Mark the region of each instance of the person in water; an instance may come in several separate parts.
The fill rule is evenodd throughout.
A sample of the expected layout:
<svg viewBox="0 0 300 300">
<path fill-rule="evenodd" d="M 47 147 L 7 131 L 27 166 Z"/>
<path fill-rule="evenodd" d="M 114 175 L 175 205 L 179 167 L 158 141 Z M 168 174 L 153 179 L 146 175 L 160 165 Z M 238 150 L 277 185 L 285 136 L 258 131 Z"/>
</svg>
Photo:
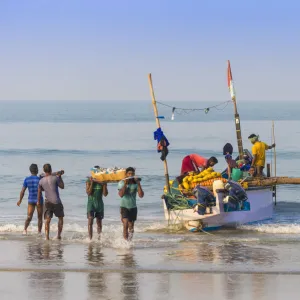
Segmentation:
<svg viewBox="0 0 300 300">
<path fill-rule="evenodd" d="M 90 241 L 93 236 L 93 224 L 94 218 L 96 218 L 97 226 L 97 230 L 99 237 L 102 231 L 102 220 L 104 217 L 104 210 L 103 195 L 105 198 L 108 194 L 107 183 L 101 183 L 96 181 L 91 177 L 86 180 L 86 192 L 88 196 L 87 209 L 88 226 L 88 230 Z M 99 168 L 99 166 L 95 166 L 94 168 Z"/>
<path fill-rule="evenodd" d="M 38 175 L 38 168 L 37 164 L 31 164 L 29 168 L 31 175 L 25 178 L 22 189 L 21 189 L 19 201 L 17 203 L 18 207 L 21 204 L 25 194 L 27 187 L 29 192 L 28 199 L 27 218 L 25 222 L 23 234 L 27 234 L 27 229 L 32 219 L 32 218 L 36 208 L 37 212 L 38 222 L 38 233 L 41 234 L 43 218 L 43 198 L 41 197 L 39 205 L 37 202 L 38 202 L 38 189 L 40 178 Z"/>
<path fill-rule="evenodd" d="M 126 169 L 126 178 L 118 183 L 118 193 L 121 198 L 120 209 L 121 216 L 121 220 L 123 224 L 123 236 L 125 240 L 131 240 L 133 236 L 134 230 L 134 224 L 137 218 L 137 210 L 136 201 L 137 193 L 140 198 L 144 198 L 144 192 L 142 188 L 141 183 L 139 178 L 135 178 L 135 169 L 131 167 Z"/>
<path fill-rule="evenodd" d="M 46 192 L 45 193 L 45 204 L 46 210 L 44 215 L 45 223 L 45 231 L 46 239 L 49 240 L 50 227 L 50 223 L 53 216 L 53 213 L 58 219 L 58 232 L 57 239 L 61 239 L 61 233 L 63 228 L 64 208 L 60 198 L 59 192 L 58 188 L 64 189 L 64 183 L 62 177 L 63 172 L 59 172 L 54 177 L 52 174 L 52 168 L 50 164 L 46 164 L 42 167 L 46 175 L 39 181 L 38 196 L 38 204 L 40 204 L 42 196 L 42 191 Z"/>
<path fill-rule="evenodd" d="M 213 167 L 216 163 L 217 165 L 218 161 L 216 157 L 211 157 L 208 159 L 205 158 L 197 154 L 191 154 L 189 155 L 188 155 L 182 160 L 181 175 L 192 171 L 196 172 L 202 171 L 210 167 Z"/>
<path fill-rule="evenodd" d="M 253 157 L 251 165 L 251 172 L 255 171 L 254 172 L 255 176 L 262 176 L 264 167 L 265 165 L 265 153 L 266 151 L 275 147 L 275 143 L 270 146 L 263 142 L 259 140 L 259 136 L 254 134 L 251 134 L 248 138 L 253 145 L 252 148 L 252 153 Z"/>
</svg>

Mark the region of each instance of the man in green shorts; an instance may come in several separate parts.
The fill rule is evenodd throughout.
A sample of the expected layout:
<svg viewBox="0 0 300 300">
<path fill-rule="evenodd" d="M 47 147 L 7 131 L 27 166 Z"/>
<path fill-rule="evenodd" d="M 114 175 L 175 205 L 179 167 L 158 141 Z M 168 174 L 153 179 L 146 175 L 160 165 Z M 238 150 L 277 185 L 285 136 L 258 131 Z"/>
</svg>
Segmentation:
<svg viewBox="0 0 300 300">
<path fill-rule="evenodd" d="M 135 169 L 131 167 L 126 169 L 126 178 L 131 177 L 133 178 L 120 181 L 118 184 L 119 195 L 121 198 L 120 210 L 122 223 L 123 223 L 123 235 L 125 240 L 131 240 L 134 232 L 134 223 L 137 218 L 137 212 L 136 199 L 137 193 L 141 199 L 144 195 L 144 193 L 141 186 L 140 179 L 134 178 L 135 174 Z"/>
<path fill-rule="evenodd" d="M 92 177 L 86 180 L 86 192 L 88 196 L 87 210 L 88 226 L 88 231 L 90 240 L 92 239 L 93 235 L 93 222 L 94 218 L 96 218 L 97 226 L 97 231 L 99 236 L 99 238 L 102 231 L 102 220 L 104 217 L 104 209 L 103 196 L 107 196 L 108 194 L 107 185 L 108 184 L 104 183 L 96 182 Z"/>
</svg>

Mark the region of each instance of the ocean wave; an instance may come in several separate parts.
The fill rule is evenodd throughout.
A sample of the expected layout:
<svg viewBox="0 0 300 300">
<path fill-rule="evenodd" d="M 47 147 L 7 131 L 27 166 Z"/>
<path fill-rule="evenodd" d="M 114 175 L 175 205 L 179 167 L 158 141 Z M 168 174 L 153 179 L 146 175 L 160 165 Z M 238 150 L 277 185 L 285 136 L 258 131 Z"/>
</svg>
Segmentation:
<svg viewBox="0 0 300 300">
<path fill-rule="evenodd" d="M 81 155 L 96 155 L 100 154 L 102 155 L 106 154 L 115 155 L 121 155 L 119 154 L 126 155 L 126 154 L 133 155 L 142 154 L 157 153 L 156 148 L 150 149 L 115 149 L 109 150 L 105 149 L 93 150 L 64 149 L 48 149 L 50 148 L 45 149 L 41 148 L 23 149 L 19 148 L 18 149 L 12 148 L 7 149 L 0 149 L 0 155 L 18 155 L 22 154 L 33 155 L 56 155 L 60 154 L 62 155 L 66 154 Z M 204 155 L 219 155 L 220 152 L 213 150 L 208 150 L 189 148 L 191 149 L 183 148 L 178 148 L 176 149 L 169 149 L 172 153 L 177 154 L 200 152 Z"/>
<path fill-rule="evenodd" d="M 120 249 L 141 248 L 156 248 L 165 247 L 171 244 L 175 245 L 184 239 L 182 237 L 178 237 L 164 236 L 166 237 L 152 235 L 142 236 L 138 234 L 142 233 L 146 233 L 150 231 L 153 233 L 158 231 L 167 230 L 166 224 L 162 223 L 146 224 L 141 224 L 135 228 L 135 235 L 133 241 L 125 241 L 123 237 L 122 228 L 122 224 L 114 225 L 104 225 L 100 240 L 98 240 L 98 236 L 96 232 L 96 225 L 94 228 L 94 235 L 92 241 L 89 240 L 88 235 L 88 230 L 87 226 L 74 223 L 72 224 L 64 224 L 63 233 L 63 242 L 74 243 L 83 243 L 85 244 L 93 242 L 97 243 L 103 247 Z M 7 223 L 7 224 L 0 225 L 0 233 L 7 233 L 8 238 L 17 238 L 23 231 L 24 227 L 23 225 Z M 37 234 L 37 226 L 31 225 L 28 228 L 28 238 L 40 238 Z M 50 229 L 50 236 L 55 236 L 57 232 L 57 224 L 51 224 Z M 9 237 L 9 233 L 14 234 L 10 237 Z M 51 238 L 55 241 L 55 237 Z"/>
<path fill-rule="evenodd" d="M 281 234 L 299 234 L 300 232 L 300 224 L 262 224 L 258 225 L 243 225 L 239 226 L 239 229 L 253 231 L 264 233 Z"/>
<path fill-rule="evenodd" d="M 139 233 L 150 231 L 154 231 L 164 229 L 166 229 L 166 223 L 162 222 L 156 222 L 158 223 L 144 224 L 139 224 L 139 226 L 135 226 L 135 232 L 141 232 Z M 78 224 L 79 223 L 74 223 L 70 224 L 64 224 L 64 231 L 68 232 L 85 233 L 86 233 L 88 229 L 87 226 Z M 18 224 L 6 223 L 8 224 L 4 224 L 0 225 L 0 232 L 23 232 L 24 226 L 23 224 Z M 123 225 L 119 224 L 121 225 L 103 225 L 103 232 L 114 232 L 121 229 Z M 29 232 L 33 232 L 37 231 L 37 226 L 33 225 L 29 225 L 28 230 Z M 56 231 L 57 229 L 57 224 L 53 223 L 50 227 L 51 232 L 52 231 Z"/>
</svg>

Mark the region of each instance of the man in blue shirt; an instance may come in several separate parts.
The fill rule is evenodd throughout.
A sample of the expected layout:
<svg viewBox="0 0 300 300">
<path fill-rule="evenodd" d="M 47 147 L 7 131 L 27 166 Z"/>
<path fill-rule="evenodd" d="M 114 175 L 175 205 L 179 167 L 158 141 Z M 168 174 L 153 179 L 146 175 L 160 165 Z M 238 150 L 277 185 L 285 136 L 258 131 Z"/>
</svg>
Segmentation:
<svg viewBox="0 0 300 300">
<path fill-rule="evenodd" d="M 41 234 L 43 218 L 43 199 L 42 199 L 40 204 L 37 204 L 38 189 L 40 177 L 38 175 L 37 177 L 38 171 L 38 167 L 36 164 L 32 164 L 29 168 L 31 175 L 31 176 L 25 178 L 22 189 L 20 193 L 20 198 L 16 205 L 20 206 L 21 203 L 25 194 L 26 189 L 28 188 L 29 193 L 28 200 L 28 207 L 27 218 L 25 222 L 24 230 L 23 234 L 27 234 L 27 229 L 32 219 L 35 209 L 36 207 L 37 209 L 38 221 L 38 233 Z"/>
</svg>

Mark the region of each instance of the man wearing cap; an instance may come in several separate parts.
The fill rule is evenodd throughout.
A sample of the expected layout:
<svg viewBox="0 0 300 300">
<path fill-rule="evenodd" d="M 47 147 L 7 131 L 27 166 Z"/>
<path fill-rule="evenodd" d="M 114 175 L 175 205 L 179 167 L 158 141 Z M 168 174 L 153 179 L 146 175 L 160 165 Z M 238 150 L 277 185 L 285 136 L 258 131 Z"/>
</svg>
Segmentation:
<svg viewBox="0 0 300 300">
<path fill-rule="evenodd" d="M 255 172 L 255 176 L 262 176 L 263 171 L 265 164 L 265 151 L 270 149 L 275 148 L 275 143 L 270 146 L 265 143 L 261 141 L 259 141 L 259 135 L 251 134 L 248 138 L 253 145 L 252 147 L 252 151 L 253 159 L 252 161 L 250 170 L 253 171 L 253 168 Z"/>
</svg>

